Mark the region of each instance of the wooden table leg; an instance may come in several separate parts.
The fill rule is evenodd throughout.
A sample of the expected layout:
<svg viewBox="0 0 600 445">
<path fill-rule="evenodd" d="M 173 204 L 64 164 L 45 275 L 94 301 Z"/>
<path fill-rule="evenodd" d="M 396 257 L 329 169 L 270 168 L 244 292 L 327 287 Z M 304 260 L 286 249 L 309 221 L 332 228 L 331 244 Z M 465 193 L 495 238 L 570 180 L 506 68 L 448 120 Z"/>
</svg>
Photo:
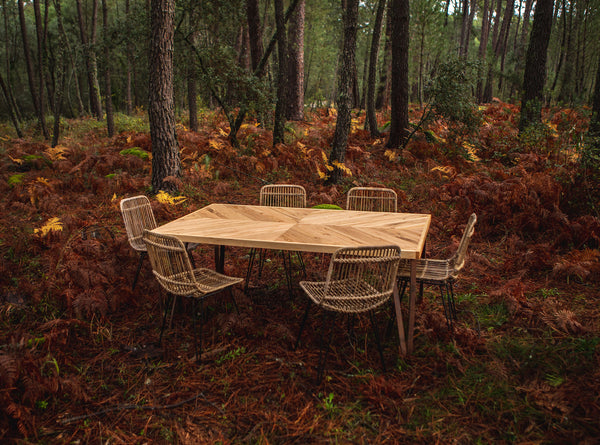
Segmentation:
<svg viewBox="0 0 600 445">
<path fill-rule="evenodd" d="M 403 317 L 400 304 L 399 292 L 398 291 L 397 283 L 395 283 L 393 289 L 393 295 L 398 332 L 399 336 L 400 348 L 400 355 L 405 356 L 407 355 L 407 347 L 405 333 Z"/>
<path fill-rule="evenodd" d="M 407 352 L 409 354 L 413 352 L 414 328 L 415 321 L 416 301 L 416 278 L 417 260 L 415 259 L 410 261 L 411 264 L 410 269 L 410 283 L 409 310 L 408 331 L 407 335 L 408 339 Z"/>
<path fill-rule="evenodd" d="M 215 267 L 216 272 L 223 274 L 224 273 L 225 247 L 226 246 L 220 245 L 215 245 L 214 249 L 214 253 Z"/>
</svg>

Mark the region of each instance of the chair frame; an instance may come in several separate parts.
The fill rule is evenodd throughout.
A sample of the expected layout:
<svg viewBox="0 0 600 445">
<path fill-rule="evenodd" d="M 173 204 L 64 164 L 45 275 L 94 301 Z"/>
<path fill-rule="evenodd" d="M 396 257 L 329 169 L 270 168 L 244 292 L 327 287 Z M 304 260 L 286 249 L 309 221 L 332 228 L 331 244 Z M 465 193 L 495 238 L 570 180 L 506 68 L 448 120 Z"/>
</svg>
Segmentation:
<svg viewBox="0 0 600 445">
<path fill-rule="evenodd" d="M 306 191 L 303 186 L 294 184 L 268 184 L 261 187 L 259 197 L 259 206 L 306 208 Z M 293 296 L 292 277 L 292 267 L 291 252 L 287 251 L 281 251 L 282 258 L 286 275 L 286 279 L 289 295 Z M 257 250 L 253 248 L 250 251 L 244 291 L 247 292 Z M 258 277 L 262 277 L 262 272 L 265 260 L 265 249 L 258 249 Z M 304 276 L 306 276 L 306 269 L 300 252 L 296 252 Z"/>
<path fill-rule="evenodd" d="M 139 259 L 132 286 L 132 291 L 135 289 L 144 259 L 147 254 L 146 245 L 143 240 L 143 234 L 145 229 L 151 230 L 157 227 L 157 225 L 149 199 L 144 195 L 140 195 L 132 197 L 125 198 L 120 201 L 120 208 L 130 246 L 139 253 Z"/>
<path fill-rule="evenodd" d="M 310 308 L 314 305 L 323 309 L 323 330 L 328 323 L 326 313 L 342 313 L 351 315 L 365 313 L 369 313 L 372 328 L 384 372 L 385 364 L 379 333 L 373 317 L 374 311 L 389 301 L 393 294 L 400 258 L 400 248 L 396 246 L 370 246 L 366 247 L 350 247 L 338 249 L 331 258 L 326 280 L 317 282 L 301 281 L 300 286 L 310 299 L 304 313 L 294 349 L 297 348 L 309 314 Z M 318 366 L 317 377 L 318 383 L 322 379 L 331 338 L 331 334 L 325 346 L 322 335 Z"/>
<path fill-rule="evenodd" d="M 457 250 L 450 258 L 441 260 L 437 259 L 422 259 L 417 262 L 417 283 L 421 284 L 439 286 L 440 290 L 443 307 L 449 329 L 453 329 L 453 323 L 457 318 L 457 313 L 454 295 L 453 285 L 464 266 L 466 259 L 466 255 L 469 244 L 474 232 L 474 227 L 477 220 L 477 215 L 473 212 L 469 218 Z M 400 297 L 401 299 L 410 280 L 410 263 L 407 261 L 401 261 L 398 271 L 398 279 L 400 283 Z"/>
<path fill-rule="evenodd" d="M 397 212 L 397 194 L 393 189 L 378 187 L 354 187 L 349 190 L 347 194 L 346 205 L 347 210 L 367 211 L 390 212 Z"/>
<path fill-rule="evenodd" d="M 125 198 L 120 201 L 120 208 L 130 246 L 140 254 L 131 290 L 134 292 L 144 260 L 147 255 L 147 250 L 146 245 L 143 239 L 144 230 L 152 230 L 158 226 L 151 205 L 150 200 L 144 195 L 140 195 L 132 197 Z M 194 260 L 191 251 L 199 245 L 194 243 L 185 243 L 186 248 L 190 256 L 190 260 L 194 266 Z"/>
<path fill-rule="evenodd" d="M 193 267 L 186 247 L 182 241 L 174 237 L 145 230 L 143 239 L 146 244 L 148 254 L 154 275 L 161 287 L 167 292 L 168 300 L 164 306 L 163 318 L 159 340 L 161 343 L 171 300 L 179 296 L 191 298 L 193 302 L 193 317 L 194 343 L 197 362 L 200 362 L 202 350 L 203 306 L 203 301 L 210 296 L 227 289 L 235 309 L 239 313 L 236 301 L 231 290 L 232 286 L 241 283 L 244 279 L 224 275 L 210 269 Z M 197 304 L 200 300 L 200 329 L 197 328 Z"/>
</svg>

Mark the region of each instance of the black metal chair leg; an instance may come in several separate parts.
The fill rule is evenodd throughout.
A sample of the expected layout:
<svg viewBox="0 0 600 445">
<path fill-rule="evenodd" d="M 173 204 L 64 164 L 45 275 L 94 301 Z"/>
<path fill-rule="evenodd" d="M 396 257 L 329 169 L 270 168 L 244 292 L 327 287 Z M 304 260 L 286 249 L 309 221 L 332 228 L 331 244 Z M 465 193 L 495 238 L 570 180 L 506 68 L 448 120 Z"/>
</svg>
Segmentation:
<svg viewBox="0 0 600 445">
<path fill-rule="evenodd" d="M 291 255 L 289 251 L 281 251 L 281 255 L 283 260 L 286 279 L 288 290 L 288 292 L 290 299 L 293 299 L 293 288 L 292 281 L 293 279 L 292 272 Z"/>
<path fill-rule="evenodd" d="M 312 303 L 309 299 L 309 301 L 307 304 L 307 306 L 303 316 L 299 332 L 297 336 L 297 339 L 293 349 L 294 351 L 296 350 L 298 346 L 300 341 L 301 335 L 303 331 L 308 317 L 309 311 L 312 305 Z"/>
<path fill-rule="evenodd" d="M 248 265 L 245 282 L 244 289 L 244 293 L 247 293 L 250 279 L 251 278 L 252 270 L 254 264 L 254 260 L 256 255 L 256 249 L 252 248 L 249 253 Z"/>
<path fill-rule="evenodd" d="M 454 321 L 456 321 L 457 317 L 457 313 L 454 295 L 453 290 L 453 286 L 452 282 L 446 282 L 446 291 L 449 304 L 450 311 Z"/>
<path fill-rule="evenodd" d="M 193 319 L 194 341 L 194 346 L 196 357 L 196 363 L 201 364 L 202 344 L 202 332 L 204 320 L 203 307 L 203 299 L 200 299 L 200 325 L 198 330 L 197 323 L 197 300 L 198 299 L 194 298 L 193 303 Z"/>
<path fill-rule="evenodd" d="M 307 276 L 306 269 L 301 252 L 297 251 L 296 254 L 300 264 L 301 269 L 303 274 L 303 277 L 306 281 Z"/>
<path fill-rule="evenodd" d="M 378 329 L 377 328 L 374 317 L 373 311 L 369 311 L 371 326 L 375 339 L 376 345 L 378 349 L 380 357 L 383 372 L 386 373 L 386 368 L 383 350 Z"/>
<path fill-rule="evenodd" d="M 162 343 L 162 339 L 167 317 L 168 312 L 171 301 L 174 297 L 171 293 L 167 293 L 167 300 L 163 310 L 163 317 L 159 339 L 159 343 Z"/>
<path fill-rule="evenodd" d="M 449 302 L 447 300 L 445 293 L 445 286 L 444 284 L 440 284 L 440 288 L 441 298 L 443 306 L 444 312 L 449 330 L 452 330 L 452 317 L 449 306 Z"/>
<path fill-rule="evenodd" d="M 319 384 L 323 378 L 331 341 L 333 334 L 333 329 L 330 329 L 326 345 L 324 340 L 325 330 L 328 324 L 335 324 L 333 323 L 328 323 L 328 315 L 327 311 L 323 310 L 323 321 L 321 329 L 320 342 L 320 350 L 318 362 L 317 377 L 316 383 Z M 333 315 L 335 319 L 335 312 Z"/>
<path fill-rule="evenodd" d="M 238 315 L 240 314 L 237 303 L 234 296 L 232 288 L 228 288 L 229 294 L 233 304 L 236 312 Z"/>
<path fill-rule="evenodd" d="M 144 259 L 147 254 L 147 252 L 142 251 L 141 253 L 140 251 L 140 256 L 136 272 L 134 278 L 132 286 L 132 291 L 134 290 L 140 273 L 143 262 Z"/>
</svg>

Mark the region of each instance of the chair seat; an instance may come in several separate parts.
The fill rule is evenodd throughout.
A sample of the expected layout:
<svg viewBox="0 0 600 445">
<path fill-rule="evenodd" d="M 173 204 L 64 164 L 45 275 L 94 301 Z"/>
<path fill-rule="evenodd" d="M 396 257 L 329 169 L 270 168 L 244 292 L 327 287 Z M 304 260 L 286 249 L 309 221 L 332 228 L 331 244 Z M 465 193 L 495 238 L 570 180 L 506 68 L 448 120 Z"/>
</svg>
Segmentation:
<svg viewBox="0 0 600 445">
<path fill-rule="evenodd" d="M 301 287 L 316 304 L 327 309 L 347 313 L 356 313 L 365 312 L 377 308 L 386 302 L 386 294 L 391 295 L 391 292 L 387 293 L 382 293 L 366 282 L 362 280 L 337 280 L 339 281 L 321 282 L 312 282 L 302 281 L 299 283 Z"/>
<path fill-rule="evenodd" d="M 207 295 L 224 289 L 243 281 L 242 278 L 227 276 L 210 269 L 202 268 L 197 268 L 192 271 L 196 282 L 190 280 L 190 274 L 186 272 L 164 277 L 156 273 L 157 278 L 168 291 L 176 295 L 185 296 L 192 296 L 201 298 Z"/>
<path fill-rule="evenodd" d="M 417 280 L 427 282 L 434 284 L 440 284 L 448 280 L 455 278 L 454 274 L 454 270 L 448 260 L 423 259 L 417 261 L 416 274 Z M 400 280 L 404 280 L 408 281 L 410 278 L 411 260 L 401 260 L 399 265 L 397 278 Z"/>
</svg>

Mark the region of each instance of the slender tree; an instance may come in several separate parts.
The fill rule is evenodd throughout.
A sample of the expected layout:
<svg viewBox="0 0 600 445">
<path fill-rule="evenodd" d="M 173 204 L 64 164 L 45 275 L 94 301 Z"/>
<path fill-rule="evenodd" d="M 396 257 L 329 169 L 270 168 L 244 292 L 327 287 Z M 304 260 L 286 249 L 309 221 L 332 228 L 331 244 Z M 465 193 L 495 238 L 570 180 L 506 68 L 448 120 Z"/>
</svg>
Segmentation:
<svg viewBox="0 0 600 445">
<path fill-rule="evenodd" d="M 34 109 L 37 115 L 39 124 L 43 135 L 45 139 L 49 140 L 49 134 L 46 126 L 44 110 L 41 103 L 39 94 L 41 93 L 37 90 L 35 83 L 34 70 L 31 58 L 31 53 L 28 36 L 24 11 L 23 0 L 18 0 L 18 6 L 21 32 L 23 47 L 23 53 L 26 66 L 30 92 Z"/>
<path fill-rule="evenodd" d="M 408 62 L 409 42 L 409 0 L 391 0 L 392 28 L 392 79 L 391 102 L 391 111 L 390 134 L 386 146 L 390 148 L 397 148 L 405 142 L 409 132 L 408 104 L 409 102 L 409 78 Z"/>
<path fill-rule="evenodd" d="M 258 0 L 247 0 L 246 2 L 249 37 L 249 42 L 252 65 L 252 70 L 256 70 L 264 52 L 262 40 L 262 30 L 260 22 L 260 17 Z"/>
<path fill-rule="evenodd" d="M 295 10 L 290 19 L 288 30 L 288 58 L 287 70 L 288 92 L 286 115 L 287 119 L 297 121 L 303 120 L 304 116 L 304 44 L 305 10 L 305 0 L 301 0 L 297 5 Z"/>
<path fill-rule="evenodd" d="M 595 86 L 593 95 L 592 100 L 592 115 L 590 123 L 589 132 L 591 137 L 596 138 L 596 146 L 600 149 L 600 59 L 599 57 L 596 75 Z"/>
<path fill-rule="evenodd" d="M 286 81 L 285 77 L 287 65 L 287 51 L 285 27 L 283 8 L 283 0 L 274 0 L 274 4 L 277 30 L 278 36 L 277 41 L 278 55 L 277 78 L 277 97 L 274 120 L 273 139 L 273 146 L 284 142 L 284 138 L 285 112 L 287 100 L 286 95 Z"/>
<path fill-rule="evenodd" d="M 327 182 L 331 184 L 337 183 L 342 177 L 342 170 L 337 166 L 344 163 L 349 134 L 351 126 L 352 97 L 352 69 L 355 59 L 358 13 L 358 0 L 346 0 L 343 10 L 344 37 L 338 73 L 337 116 L 336 125 L 332 145 L 332 149 L 329 161 L 332 165 L 333 169 Z"/>
<path fill-rule="evenodd" d="M 98 3 L 97 0 L 92 0 L 92 11 L 90 37 L 88 38 L 86 31 L 82 4 L 81 0 L 76 0 L 80 37 L 83 48 L 85 59 L 89 92 L 89 98 L 91 110 L 97 120 L 101 120 L 103 116 L 103 112 L 100 97 L 100 90 L 98 78 L 97 60 L 95 51 Z"/>
<path fill-rule="evenodd" d="M 107 0 L 102 0 L 103 33 L 103 41 L 105 64 L 105 68 L 104 72 L 105 78 L 105 103 L 107 126 L 107 133 L 110 138 L 115 135 L 115 128 L 113 108 L 112 95 L 111 70 L 110 47 L 110 41 L 108 27 L 108 13 Z"/>
<path fill-rule="evenodd" d="M 66 35 L 63 30 L 59 34 L 59 45 L 57 45 L 56 69 L 54 78 L 56 83 L 53 89 L 54 94 L 52 104 L 54 120 L 53 135 L 51 145 L 53 148 L 58 144 L 60 133 L 60 117 L 62 113 L 62 109 L 66 79 L 66 75 L 68 64 L 68 57 L 66 53 L 68 46 L 66 42 Z M 54 8 L 59 28 L 63 28 L 62 12 L 60 0 L 54 0 Z"/>
<path fill-rule="evenodd" d="M 12 122 L 18 137 L 20 138 L 24 137 L 20 127 L 19 121 L 13 108 L 12 103 L 10 99 L 10 95 L 8 91 L 7 85 L 4 80 L 2 75 L 0 72 L 0 87 L 2 90 L 4 96 L 11 121 Z"/>
<path fill-rule="evenodd" d="M 177 183 L 172 179 L 181 177 L 181 165 L 176 134 L 173 83 L 173 60 L 175 0 L 150 0 L 150 28 L 151 34 L 149 42 L 149 106 L 148 110 L 152 148 L 152 187 L 155 194 L 161 190 L 172 192 L 177 191 Z"/>
<path fill-rule="evenodd" d="M 543 97 L 543 89 L 546 78 L 546 70 L 547 50 L 551 34 L 554 0 L 537 0 L 531 34 L 526 58 L 521 105 L 521 115 L 519 125 L 519 131 L 522 132 L 530 125 L 541 121 L 541 109 Z"/>
<path fill-rule="evenodd" d="M 375 109 L 375 95 L 376 83 L 377 65 L 381 35 L 386 4 L 386 0 L 379 0 L 376 13 L 375 21 L 373 27 L 369 60 L 368 79 L 367 83 L 366 106 L 366 110 L 365 129 L 369 131 L 372 137 L 379 137 L 380 133 L 378 127 Z"/>
</svg>

